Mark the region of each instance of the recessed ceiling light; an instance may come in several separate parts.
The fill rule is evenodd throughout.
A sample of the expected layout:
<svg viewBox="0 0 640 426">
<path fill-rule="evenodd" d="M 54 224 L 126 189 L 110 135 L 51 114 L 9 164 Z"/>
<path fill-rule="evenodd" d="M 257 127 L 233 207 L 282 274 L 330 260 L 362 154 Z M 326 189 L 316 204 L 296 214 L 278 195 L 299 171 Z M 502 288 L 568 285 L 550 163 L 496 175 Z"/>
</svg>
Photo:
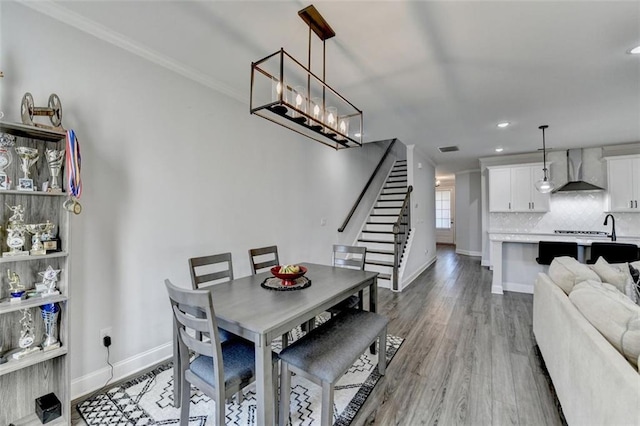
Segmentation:
<svg viewBox="0 0 640 426">
<path fill-rule="evenodd" d="M 502 147 L 497 147 L 494 149 L 496 150 L 494 151 L 499 153 L 504 151 L 504 148 Z"/>
<path fill-rule="evenodd" d="M 504 128 L 510 125 L 510 122 L 501 122 L 497 124 L 497 127 L 502 128 Z"/>
<path fill-rule="evenodd" d="M 628 51 L 629 54 L 640 54 L 640 46 L 636 46 Z"/>
</svg>

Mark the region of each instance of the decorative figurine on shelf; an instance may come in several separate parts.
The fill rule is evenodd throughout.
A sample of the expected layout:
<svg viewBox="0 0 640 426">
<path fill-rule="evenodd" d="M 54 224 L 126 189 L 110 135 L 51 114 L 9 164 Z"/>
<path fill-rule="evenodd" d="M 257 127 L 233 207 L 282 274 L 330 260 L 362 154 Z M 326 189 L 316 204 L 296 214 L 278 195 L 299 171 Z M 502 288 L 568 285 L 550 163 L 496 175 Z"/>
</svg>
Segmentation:
<svg viewBox="0 0 640 426">
<path fill-rule="evenodd" d="M 37 161 L 40 157 L 37 149 L 24 146 L 18 146 L 14 148 L 16 152 L 21 161 L 21 169 L 25 177 L 18 179 L 18 190 L 30 191 L 34 191 L 34 184 L 32 179 L 30 179 L 30 169 Z"/>
<path fill-rule="evenodd" d="M 42 288 L 42 297 L 46 296 L 55 295 L 60 293 L 56 288 L 56 283 L 58 279 L 58 276 L 61 271 L 60 269 L 55 270 L 50 264 L 46 269 L 47 270 L 38 273 L 42 278 L 42 284 L 36 284 L 36 288 Z"/>
<path fill-rule="evenodd" d="M 22 329 L 18 343 L 19 347 L 23 349 L 11 355 L 13 359 L 21 359 L 27 356 L 41 351 L 41 347 L 35 347 L 31 348 L 34 342 L 33 321 L 32 315 L 30 309 L 21 310 L 23 316 L 20 321 Z"/>
<path fill-rule="evenodd" d="M 24 209 L 22 205 L 10 206 L 7 203 L 7 207 L 12 211 L 13 215 L 9 218 L 9 222 L 7 226 L 7 237 L 6 241 L 7 245 L 10 249 L 9 252 L 3 252 L 2 257 L 20 256 L 28 256 L 30 252 L 22 250 L 25 242 L 25 238 L 24 236 L 25 230 L 23 218 L 24 216 Z"/>
<path fill-rule="evenodd" d="M 45 333 L 44 340 L 41 345 L 44 351 L 55 349 L 60 347 L 60 342 L 57 336 L 57 320 L 59 315 L 60 307 L 56 302 L 40 306 L 41 313 L 45 328 Z"/>
<path fill-rule="evenodd" d="M 11 270 L 7 268 L 7 274 L 9 285 L 11 298 L 10 301 L 15 302 L 23 300 L 25 295 L 25 287 L 21 283 L 20 278 L 16 272 L 11 272 Z"/>
<path fill-rule="evenodd" d="M 15 222 L 23 223 L 24 221 L 24 208 L 23 206 L 19 204 L 15 206 L 11 206 L 7 204 L 6 205 L 13 214 L 12 215 L 8 220 L 10 223 Z"/>
<path fill-rule="evenodd" d="M 47 191 L 49 192 L 58 193 L 62 192 L 62 189 L 58 182 L 58 178 L 61 172 L 62 164 L 65 158 L 65 149 L 60 150 L 46 149 L 45 154 L 47 160 L 50 176 L 51 176 Z"/>
<path fill-rule="evenodd" d="M 13 159 L 12 157 L 11 150 L 15 143 L 15 136 L 5 133 L 0 133 L 0 190 L 9 190 L 11 181 L 5 171 L 11 164 Z"/>
<path fill-rule="evenodd" d="M 31 240 L 32 244 L 30 252 L 31 255 L 45 255 L 46 251 L 42 242 L 42 235 L 49 232 L 53 228 L 53 224 L 49 221 L 46 221 L 46 223 L 32 224 L 28 224 L 24 225 L 26 231 L 33 235 Z"/>
</svg>

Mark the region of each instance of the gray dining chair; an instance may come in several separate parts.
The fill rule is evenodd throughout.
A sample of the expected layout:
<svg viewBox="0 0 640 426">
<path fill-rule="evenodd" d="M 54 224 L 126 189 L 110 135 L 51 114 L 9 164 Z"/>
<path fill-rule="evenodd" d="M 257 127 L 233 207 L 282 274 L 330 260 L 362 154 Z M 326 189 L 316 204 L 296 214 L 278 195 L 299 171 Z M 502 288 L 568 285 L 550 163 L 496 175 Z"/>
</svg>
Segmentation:
<svg viewBox="0 0 640 426">
<path fill-rule="evenodd" d="M 255 381 L 255 350 L 253 344 L 243 339 L 233 340 L 221 343 L 216 322 L 212 293 L 207 290 L 192 290 L 176 287 L 167 279 L 165 283 L 170 300 L 173 314 L 174 332 L 177 339 L 180 356 L 179 375 L 174 376 L 174 380 L 180 380 L 180 426 L 188 426 L 191 392 L 192 385 L 215 401 L 215 424 L 225 425 L 225 400 Z M 277 395 L 277 367 L 278 355 L 273 353 L 273 392 Z M 201 318 L 193 317 L 185 308 L 187 307 L 204 312 Z M 212 338 L 205 341 L 192 337 L 193 331 L 208 335 Z M 190 351 L 196 355 L 190 362 Z M 277 402 L 274 408 L 277 417 Z"/>
<path fill-rule="evenodd" d="M 333 266 L 364 270 L 366 259 L 366 247 L 343 245 L 333 245 L 332 260 Z M 357 296 L 353 295 L 341 302 L 328 309 L 332 317 L 333 316 L 346 309 L 354 308 L 363 309 L 363 290 L 360 290 Z"/>
<path fill-rule="evenodd" d="M 196 257 L 188 259 L 189 267 L 191 278 L 192 289 L 197 290 L 204 286 L 220 283 L 233 280 L 233 273 L 232 256 L 230 252 L 206 256 Z M 179 377 L 180 355 L 178 348 L 178 335 L 174 336 L 173 349 L 174 377 Z M 218 328 L 218 337 L 221 342 L 234 339 L 240 339 L 239 337 L 223 329 Z M 180 401 L 179 396 L 181 389 L 182 380 L 176 379 L 174 382 L 174 406 L 179 407 Z M 195 317 L 200 318 L 204 318 L 204 312 L 191 307 L 185 306 L 184 308 L 187 313 Z M 195 337 L 199 340 L 203 340 L 203 334 L 197 330 Z M 239 404 L 242 400 L 242 392 L 238 392 L 237 398 Z"/>
<path fill-rule="evenodd" d="M 249 253 L 250 263 L 253 276 L 259 272 L 261 272 L 266 268 L 270 268 L 274 266 L 278 266 L 279 264 L 278 250 L 276 245 L 252 249 L 248 251 Z"/>
<path fill-rule="evenodd" d="M 196 290 L 203 287 L 233 280 L 234 278 L 233 271 L 232 256 L 230 252 L 218 254 L 191 258 L 188 260 L 191 278 L 192 289 Z M 221 341 L 225 341 L 237 337 L 231 333 L 219 328 L 218 331 Z M 195 316 L 199 316 L 198 312 L 191 312 Z M 199 332 L 196 337 L 201 338 Z"/>
</svg>

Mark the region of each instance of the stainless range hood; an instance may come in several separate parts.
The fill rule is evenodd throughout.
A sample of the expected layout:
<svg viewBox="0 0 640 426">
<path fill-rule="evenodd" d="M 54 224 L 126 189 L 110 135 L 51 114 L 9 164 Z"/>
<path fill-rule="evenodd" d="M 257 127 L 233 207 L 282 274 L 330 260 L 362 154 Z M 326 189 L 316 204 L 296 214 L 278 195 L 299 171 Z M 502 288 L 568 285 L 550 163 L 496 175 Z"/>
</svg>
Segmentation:
<svg viewBox="0 0 640 426">
<path fill-rule="evenodd" d="M 601 191 L 605 189 L 587 182 L 582 179 L 582 149 L 572 149 L 567 151 L 567 168 L 568 182 L 564 185 L 552 192 L 588 191 Z"/>
</svg>

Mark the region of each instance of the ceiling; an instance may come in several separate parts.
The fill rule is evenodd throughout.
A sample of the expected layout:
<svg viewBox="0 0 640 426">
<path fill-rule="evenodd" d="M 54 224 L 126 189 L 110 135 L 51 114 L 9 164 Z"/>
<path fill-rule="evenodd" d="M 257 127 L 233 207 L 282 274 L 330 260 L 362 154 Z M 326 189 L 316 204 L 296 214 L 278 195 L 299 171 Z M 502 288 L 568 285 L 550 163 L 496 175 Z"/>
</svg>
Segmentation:
<svg viewBox="0 0 640 426">
<path fill-rule="evenodd" d="M 327 41 L 327 82 L 364 112 L 366 141 L 396 137 L 408 144 L 414 144 L 436 162 L 439 176 L 478 167 L 478 157 L 496 155 L 495 147 L 502 146 L 505 154 L 537 151 L 541 144 L 540 124 L 548 124 L 547 145 L 556 149 L 640 142 L 640 55 L 629 55 L 625 51 L 640 44 L 640 2 L 636 1 L 510 1 L 387 1 L 317 1 L 313 3 L 338 35 Z M 291 1 L 169 1 L 159 2 L 59 1 L 25 3 L 30 7 L 49 14 L 157 62 L 248 104 L 250 64 L 282 47 L 302 62 L 306 62 L 308 29 L 296 13 L 309 2 Z M 436 147 L 458 145 L 460 152 L 440 153 Z M 513 123 L 503 130 L 495 126 L 501 120 Z M 314 53 L 321 52 L 315 43 Z"/>
</svg>

